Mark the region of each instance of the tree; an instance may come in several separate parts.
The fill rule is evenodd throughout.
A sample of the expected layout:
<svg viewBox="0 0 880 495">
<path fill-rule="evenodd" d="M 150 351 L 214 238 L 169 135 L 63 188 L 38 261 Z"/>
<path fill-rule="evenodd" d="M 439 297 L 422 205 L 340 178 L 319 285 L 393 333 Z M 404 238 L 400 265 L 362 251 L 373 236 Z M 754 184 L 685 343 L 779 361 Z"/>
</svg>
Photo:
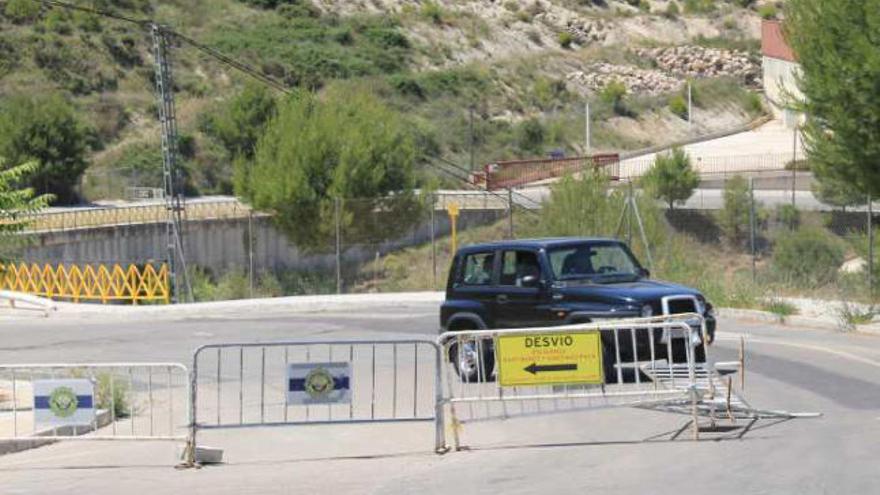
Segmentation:
<svg viewBox="0 0 880 495">
<path fill-rule="evenodd" d="M 239 94 L 230 101 L 228 105 L 209 119 L 205 126 L 208 133 L 216 137 L 234 157 L 241 156 L 249 159 L 253 157 L 258 140 L 268 123 L 275 114 L 277 107 L 275 99 L 263 85 L 249 84 Z"/>
<path fill-rule="evenodd" d="M 45 96 L 13 96 L 0 103 L 0 155 L 10 163 L 24 163 L 32 160 L 38 163 L 38 169 L 28 176 L 30 184 L 38 195 L 53 194 L 60 203 L 68 204 L 77 201 L 75 188 L 87 166 L 86 155 L 89 132 L 71 105 L 58 94 Z"/>
<path fill-rule="evenodd" d="M 805 98 L 796 105 L 808 115 L 803 131 L 807 152 L 819 180 L 835 180 L 852 185 L 856 192 L 880 198 L 880 84 L 880 52 L 877 48 L 877 41 L 880 37 L 880 0 L 791 0 L 786 3 L 785 30 L 787 38 L 798 58 L 802 71 L 797 83 Z"/>
<path fill-rule="evenodd" d="M 865 204 L 867 200 L 865 195 L 861 194 L 853 185 L 843 182 L 832 177 L 827 177 L 823 179 L 813 182 L 811 186 L 812 191 L 816 198 L 823 203 L 840 208 L 845 212 L 847 207 Z"/>
<path fill-rule="evenodd" d="M 33 188 L 21 187 L 21 185 L 27 178 L 38 170 L 39 166 L 38 162 L 30 162 L 20 165 L 5 168 L 1 159 L 0 162 L 0 258 L 6 257 L 8 248 L 15 245 L 15 239 L 12 235 L 18 233 L 27 226 L 27 220 L 24 216 L 46 207 L 52 198 L 48 195 L 36 195 Z"/>
<path fill-rule="evenodd" d="M 743 241 L 750 221 L 750 200 L 749 185 L 744 177 L 737 175 L 726 181 L 723 193 L 723 207 L 719 213 L 719 224 L 724 234 L 731 243 L 739 243 Z"/>
<path fill-rule="evenodd" d="M 663 200 L 668 204 L 669 210 L 673 210 L 676 202 L 682 203 L 690 198 L 700 181 L 699 175 L 692 167 L 690 158 L 682 148 L 676 146 L 669 153 L 657 155 L 653 166 L 642 179 L 647 190 L 654 198 Z"/>
<path fill-rule="evenodd" d="M 239 162 L 236 171 L 236 192 L 251 202 L 256 208 L 274 210 L 277 224 L 300 246 L 307 249 L 331 245 L 336 228 L 336 201 L 341 198 L 340 222 L 348 240 L 368 237 L 372 240 L 385 240 L 401 234 L 418 221 L 416 201 L 412 192 L 415 180 L 413 168 L 417 153 L 410 124 L 367 91 L 343 85 L 330 88 L 321 96 L 305 92 L 298 93 L 282 104 L 259 141 L 253 164 Z"/>
</svg>

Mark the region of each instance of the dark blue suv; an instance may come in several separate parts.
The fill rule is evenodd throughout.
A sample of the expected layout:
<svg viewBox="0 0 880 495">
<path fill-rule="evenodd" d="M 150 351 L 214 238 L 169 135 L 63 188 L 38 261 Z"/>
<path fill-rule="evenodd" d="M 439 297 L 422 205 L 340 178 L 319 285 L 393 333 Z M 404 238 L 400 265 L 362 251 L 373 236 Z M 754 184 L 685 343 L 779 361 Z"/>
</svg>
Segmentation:
<svg viewBox="0 0 880 495">
<path fill-rule="evenodd" d="M 516 240 L 473 245 L 461 248 L 453 259 L 446 290 L 446 299 L 441 308 L 440 320 L 443 331 L 506 328 L 541 327 L 591 322 L 602 319 L 615 319 L 681 313 L 698 313 L 704 316 L 709 342 L 713 341 L 716 323 L 712 307 L 699 291 L 683 286 L 650 279 L 650 273 L 639 262 L 625 243 L 614 239 L 590 238 L 560 238 L 554 239 Z M 485 377 L 491 379 L 494 367 L 494 351 L 491 345 L 465 341 L 460 351 L 455 343 L 450 350 L 450 358 L 463 381 L 473 381 Z M 685 340 L 672 334 L 672 362 L 685 362 L 687 352 Z M 656 359 L 668 358 L 664 332 L 659 329 L 650 335 L 655 341 Z M 636 343 L 639 357 L 649 355 L 648 335 L 643 333 Z M 632 360 L 633 351 L 631 343 L 628 349 L 621 345 L 622 360 Z M 696 361 L 705 361 L 705 349 L 702 341 L 696 350 Z M 603 334 L 603 345 L 611 345 Z"/>
</svg>

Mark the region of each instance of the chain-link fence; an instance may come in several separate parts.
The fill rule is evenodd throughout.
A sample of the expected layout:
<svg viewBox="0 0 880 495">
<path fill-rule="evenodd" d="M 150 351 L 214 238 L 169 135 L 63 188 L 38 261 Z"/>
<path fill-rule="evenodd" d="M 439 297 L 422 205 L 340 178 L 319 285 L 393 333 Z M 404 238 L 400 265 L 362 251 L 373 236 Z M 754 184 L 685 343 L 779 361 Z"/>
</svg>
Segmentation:
<svg viewBox="0 0 880 495">
<path fill-rule="evenodd" d="M 813 178 L 808 172 L 780 170 L 704 177 L 690 198 L 670 210 L 664 203 L 649 200 L 636 183 L 612 182 L 608 196 L 618 198 L 604 207 L 583 203 L 565 206 L 582 193 L 562 190 L 557 183 L 536 188 L 493 191 L 440 191 L 396 199 L 337 198 L 326 203 L 317 221 L 292 225 L 276 215 L 243 209 L 233 214 L 189 218 L 184 224 L 185 254 L 197 300 L 287 295 L 424 290 L 443 290 L 454 247 L 474 243 L 529 236 L 616 236 L 628 240 L 655 277 L 698 287 L 720 306 L 765 307 L 781 312 L 790 310 L 779 302 L 790 296 L 870 302 L 875 291 L 873 217 L 866 202 L 845 207 L 824 204 L 811 193 Z M 30 262 L 131 263 L 166 259 L 165 224 L 143 222 L 103 229 L 67 230 L 40 232 L 39 239 L 23 250 L 21 259 Z M 637 208 L 648 231 L 644 239 L 632 214 Z M 620 199 L 629 192 L 639 201 L 629 202 Z"/>
</svg>

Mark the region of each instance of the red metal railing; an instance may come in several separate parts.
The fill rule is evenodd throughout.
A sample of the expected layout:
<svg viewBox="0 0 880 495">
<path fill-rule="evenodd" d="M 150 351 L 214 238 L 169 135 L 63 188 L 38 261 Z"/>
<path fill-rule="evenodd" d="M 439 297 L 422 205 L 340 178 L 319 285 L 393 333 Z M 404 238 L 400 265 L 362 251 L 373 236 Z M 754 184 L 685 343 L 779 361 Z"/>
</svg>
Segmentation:
<svg viewBox="0 0 880 495">
<path fill-rule="evenodd" d="M 618 154 L 600 154 L 591 156 L 581 157 L 538 159 L 506 161 L 492 163 L 485 166 L 484 173 L 486 189 L 493 190 L 509 188 L 547 179 L 559 177 L 586 169 L 603 169 L 611 180 L 618 180 L 620 176 L 620 158 Z"/>
</svg>

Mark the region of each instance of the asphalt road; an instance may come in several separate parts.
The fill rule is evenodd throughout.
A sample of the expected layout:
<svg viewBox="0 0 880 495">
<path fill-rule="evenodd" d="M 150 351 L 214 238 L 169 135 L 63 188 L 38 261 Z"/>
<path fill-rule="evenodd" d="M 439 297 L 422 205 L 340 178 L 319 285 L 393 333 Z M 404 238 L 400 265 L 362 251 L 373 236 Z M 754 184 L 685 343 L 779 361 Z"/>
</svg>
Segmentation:
<svg viewBox="0 0 880 495">
<path fill-rule="evenodd" d="M 668 434 L 682 425 L 686 417 L 651 411 L 624 409 L 568 411 L 465 424 L 460 434 L 471 450 L 439 456 L 431 453 L 431 424 L 300 426 L 211 432 L 205 440 L 226 450 L 227 464 L 198 470 L 173 471 L 174 446 L 162 443 L 70 442 L 0 457 L 0 493 L 362 493 L 625 493 L 874 493 L 880 481 L 877 465 L 880 443 L 880 338 L 724 320 L 710 359 L 735 359 L 740 335 L 746 336 L 748 353 L 745 396 L 757 408 L 823 413 L 822 418 L 761 422 L 739 439 L 731 439 L 739 432 L 704 434 L 704 441 L 668 440 Z M 311 338 L 360 338 L 379 339 L 436 335 L 437 320 L 435 304 L 417 304 L 409 307 L 293 315 L 268 319 L 200 319 L 177 321 L 59 321 L 31 319 L 0 322 L 0 363 L 99 361 L 190 361 L 192 349 L 204 343 Z"/>
</svg>

